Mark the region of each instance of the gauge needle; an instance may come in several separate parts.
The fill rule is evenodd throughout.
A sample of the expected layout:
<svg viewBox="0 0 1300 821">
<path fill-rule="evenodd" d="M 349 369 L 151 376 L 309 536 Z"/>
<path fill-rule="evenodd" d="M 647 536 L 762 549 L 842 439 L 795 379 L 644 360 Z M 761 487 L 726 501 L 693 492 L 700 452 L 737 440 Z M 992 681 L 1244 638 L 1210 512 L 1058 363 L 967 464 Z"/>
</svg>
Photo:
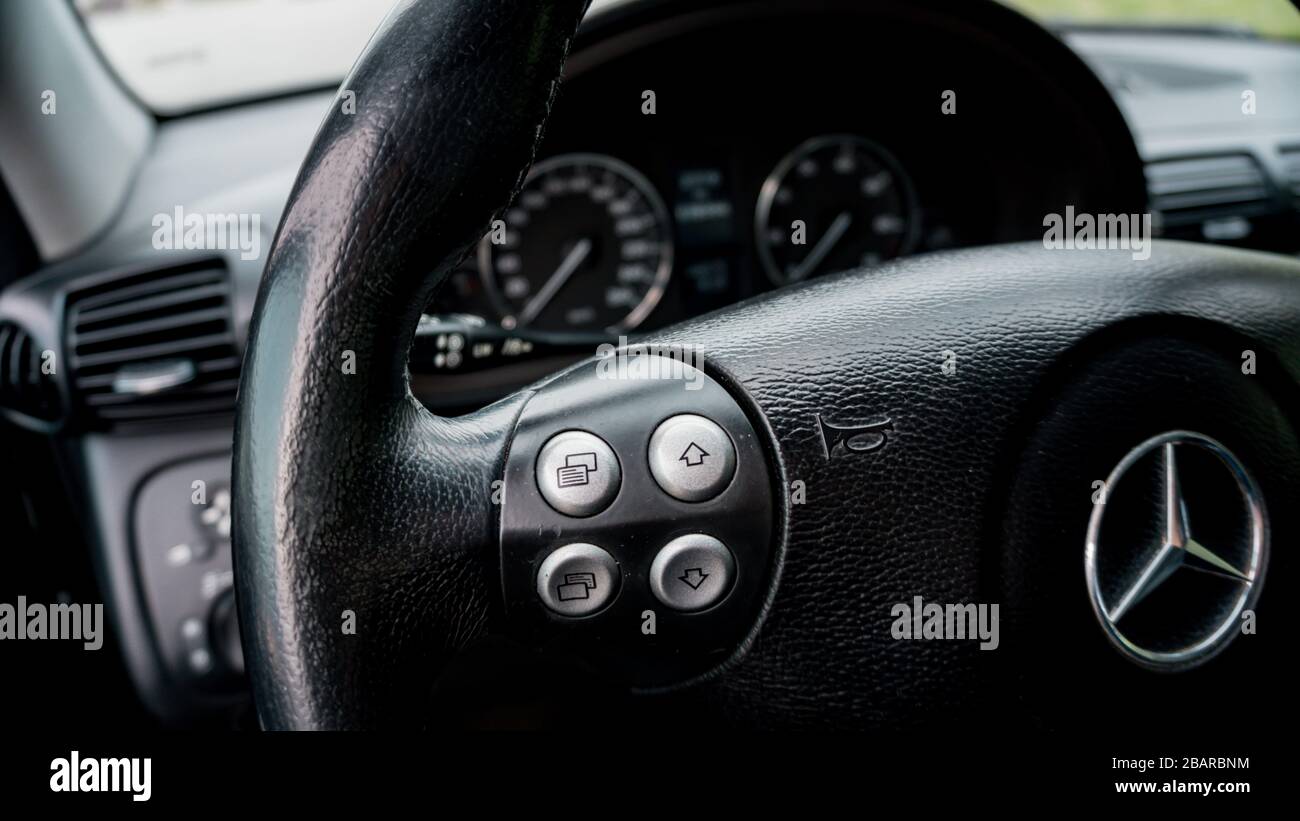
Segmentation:
<svg viewBox="0 0 1300 821">
<path fill-rule="evenodd" d="M 800 281 L 810 274 L 824 259 L 839 241 L 850 226 L 852 219 L 850 212 L 842 212 L 836 218 L 826 232 L 801 263 L 790 273 L 789 278 L 791 282 Z"/>
<path fill-rule="evenodd" d="M 576 243 L 538 293 L 525 305 L 518 318 L 517 325 L 527 325 L 540 313 L 586 258 L 592 249 L 592 242 L 586 238 L 582 238 Z"/>
</svg>

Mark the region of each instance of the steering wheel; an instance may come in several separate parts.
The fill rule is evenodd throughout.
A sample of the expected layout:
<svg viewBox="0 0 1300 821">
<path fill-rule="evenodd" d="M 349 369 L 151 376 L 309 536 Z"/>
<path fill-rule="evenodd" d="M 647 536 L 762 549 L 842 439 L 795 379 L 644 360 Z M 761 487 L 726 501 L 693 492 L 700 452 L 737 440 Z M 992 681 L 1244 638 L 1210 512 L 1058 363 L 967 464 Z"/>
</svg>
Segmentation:
<svg viewBox="0 0 1300 821">
<path fill-rule="evenodd" d="M 1099 490 L 1119 494 L 1117 467 L 1155 436 L 1184 431 L 1219 445 L 1245 473 L 1244 504 L 1258 503 L 1262 530 L 1227 528 L 1214 550 L 1294 539 L 1300 448 L 1293 423 L 1300 372 L 1300 262 L 1282 256 L 1157 241 L 1145 260 L 1127 250 L 1052 250 L 1037 242 L 922 255 L 781 289 L 653 335 L 650 348 L 605 349 L 561 374 L 465 417 L 438 418 L 411 396 L 406 361 L 417 322 L 433 291 L 519 189 L 538 144 L 585 1 L 408 0 L 391 13 L 344 84 L 357 105 L 335 108 L 322 125 L 290 197 L 263 278 L 245 360 L 236 430 L 234 535 L 238 616 L 260 720 L 267 729 L 414 726 L 426 721 L 439 679 L 456 656 L 492 635 L 578 661 L 644 699 L 680 700 L 732 722 L 782 726 L 907 725 L 967 716 L 1025 715 L 1028 723 L 1081 720 L 1116 705 L 1105 694 L 1091 700 L 1097 711 L 1063 710 L 1057 700 L 1083 675 L 1108 677 L 1118 691 L 1154 693 L 1163 681 L 1121 644 L 1172 653 L 1224 612 L 1211 606 L 1174 630 L 1106 621 L 1134 568 L 1104 562 L 1122 539 L 1096 529 L 1102 605 L 1091 608 L 1084 555 Z M 996 641 L 914 640 L 898 634 L 930 604 L 999 604 Z M 1206 686 L 1225 670 L 1264 664 L 1261 639 L 1243 636 L 1185 674 Z M 1231 484 L 1219 496 L 1187 496 L 1190 529 L 1213 528 L 1238 501 Z M 1267 555 L 1256 549 L 1249 592 L 1230 600 L 1239 610 L 1257 607 Z M 1152 484 L 1131 497 L 1134 511 L 1159 490 Z"/>
</svg>

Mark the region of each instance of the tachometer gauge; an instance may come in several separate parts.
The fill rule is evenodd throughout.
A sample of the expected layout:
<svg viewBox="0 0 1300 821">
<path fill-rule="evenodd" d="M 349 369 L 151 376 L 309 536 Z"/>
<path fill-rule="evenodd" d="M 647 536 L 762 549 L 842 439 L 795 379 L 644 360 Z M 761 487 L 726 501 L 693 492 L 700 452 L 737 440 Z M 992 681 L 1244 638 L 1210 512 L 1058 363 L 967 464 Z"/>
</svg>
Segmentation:
<svg viewBox="0 0 1300 821">
<path fill-rule="evenodd" d="M 671 275 L 673 248 L 671 228 L 664 203 L 646 178 L 624 162 L 598 154 L 568 154 L 547 159 L 534 165 L 518 197 L 503 215 L 504 224 L 484 238 L 479 249 L 480 270 L 506 329 L 527 328 L 544 331 L 622 331 L 637 327 L 656 306 Z"/>
<path fill-rule="evenodd" d="M 849 135 L 818 137 L 801 144 L 780 161 L 761 187 L 755 222 L 758 255 L 771 280 L 778 285 L 804 280 L 814 275 L 868 265 L 908 252 L 914 244 L 920 228 L 912 186 L 893 157 L 869 140 Z"/>
</svg>

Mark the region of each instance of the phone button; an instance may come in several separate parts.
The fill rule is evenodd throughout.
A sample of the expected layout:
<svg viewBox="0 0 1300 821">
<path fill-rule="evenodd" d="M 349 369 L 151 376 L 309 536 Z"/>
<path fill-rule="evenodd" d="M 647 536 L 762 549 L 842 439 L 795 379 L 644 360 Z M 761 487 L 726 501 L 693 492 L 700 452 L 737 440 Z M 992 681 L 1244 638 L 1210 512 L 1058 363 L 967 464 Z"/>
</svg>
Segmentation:
<svg viewBox="0 0 1300 821">
<path fill-rule="evenodd" d="M 613 598 L 621 582 L 621 576 L 618 564 L 608 552 L 592 544 L 576 543 L 557 548 L 542 562 L 537 575 L 537 592 L 543 603 L 552 611 L 563 616 L 576 617 L 589 616 L 603 609 Z"/>
<path fill-rule="evenodd" d="M 536 479 L 539 490 L 549 505 L 560 513 L 576 517 L 592 516 L 608 507 L 618 493 L 621 483 L 621 467 L 614 451 L 600 438 L 586 431 L 570 430 L 554 435 L 542 448 L 536 463 Z"/>
</svg>

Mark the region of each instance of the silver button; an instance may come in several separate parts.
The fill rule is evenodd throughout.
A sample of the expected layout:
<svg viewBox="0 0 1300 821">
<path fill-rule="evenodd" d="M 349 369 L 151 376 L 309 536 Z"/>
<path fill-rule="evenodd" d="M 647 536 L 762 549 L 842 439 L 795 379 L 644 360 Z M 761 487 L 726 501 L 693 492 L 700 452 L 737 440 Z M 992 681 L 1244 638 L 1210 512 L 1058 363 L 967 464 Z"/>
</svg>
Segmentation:
<svg viewBox="0 0 1300 821">
<path fill-rule="evenodd" d="M 704 501 L 720 494 L 729 483 L 735 471 L 735 452 L 731 440 L 722 428 L 705 417 L 693 414 L 681 414 L 665 420 L 653 433 L 649 445 L 649 462 L 652 474 L 662 489 L 675 498 L 690 502 Z"/>
<path fill-rule="evenodd" d="M 554 612 L 571 617 L 587 616 L 600 610 L 611 600 L 619 585 L 621 577 L 617 563 L 609 553 L 597 546 L 584 543 L 576 543 L 558 548 L 543 561 L 537 574 L 537 591 L 544 604 Z"/>
<path fill-rule="evenodd" d="M 621 468 L 613 450 L 600 438 L 584 431 L 566 431 L 553 436 L 543 447 L 536 462 L 536 480 L 543 497 L 557 511 L 575 517 L 591 516 L 606 508 L 617 495 L 621 481 Z"/>
<path fill-rule="evenodd" d="M 731 587 L 735 574 L 735 561 L 729 549 L 717 538 L 697 533 L 679 537 L 666 544 L 653 559 L 650 572 L 651 589 L 657 599 L 668 607 L 681 611 L 697 611 L 710 607 L 722 599 Z"/>
</svg>

